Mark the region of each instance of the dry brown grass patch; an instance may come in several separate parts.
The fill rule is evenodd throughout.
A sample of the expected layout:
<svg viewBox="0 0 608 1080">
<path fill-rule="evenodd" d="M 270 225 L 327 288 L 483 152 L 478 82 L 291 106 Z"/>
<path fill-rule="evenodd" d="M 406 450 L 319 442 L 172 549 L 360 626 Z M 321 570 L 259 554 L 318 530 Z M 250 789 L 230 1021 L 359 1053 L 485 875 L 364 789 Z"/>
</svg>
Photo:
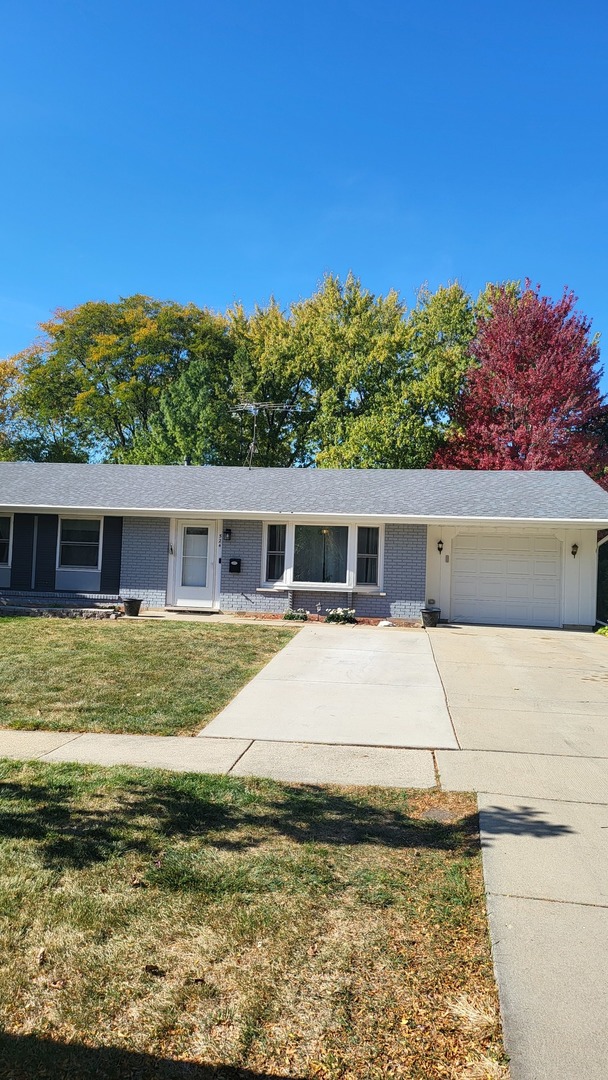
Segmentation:
<svg viewBox="0 0 608 1080">
<path fill-rule="evenodd" d="M 266 781 L 170 774 L 146 770 L 7 763 L 0 767 L 0 808 L 4 839 L 0 845 L 0 1016 L 6 1034 L 0 1052 L 14 1069 L 30 1053 L 39 1077 L 101 1073 L 104 1077 L 167 1076 L 162 1062 L 206 1063 L 210 1076 L 285 1077 L 327 1080 L 434 1080 L 503 1075 L 469 1071 L 503 1064 L 485 914 L 474 801 L 467 796 L 378 790 L 290 787 Z M 449 820 L 439 824 L 424 815 L 440 808 Z"/>
</svg>

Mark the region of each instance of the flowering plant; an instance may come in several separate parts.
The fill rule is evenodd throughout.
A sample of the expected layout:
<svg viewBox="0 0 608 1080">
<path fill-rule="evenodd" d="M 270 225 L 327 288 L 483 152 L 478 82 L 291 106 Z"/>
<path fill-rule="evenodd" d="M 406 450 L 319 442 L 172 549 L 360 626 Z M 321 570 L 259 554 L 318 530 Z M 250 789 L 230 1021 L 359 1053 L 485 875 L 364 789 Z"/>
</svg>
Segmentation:
<svg viewBox="0 0 608 1080">
<path fill-rule="evenodd" d="M 338 607 L 327 611 L 325 620 L 326 622 L 348 624 L 356 623 L 355 609 Z"/>
<path fill-rule="evenodd" d="M 284 620 L 293 621 L 308 621 L 308 614 L 306 610 L 302 609 L 288 609 L 283 616 Z"/>
</svg>

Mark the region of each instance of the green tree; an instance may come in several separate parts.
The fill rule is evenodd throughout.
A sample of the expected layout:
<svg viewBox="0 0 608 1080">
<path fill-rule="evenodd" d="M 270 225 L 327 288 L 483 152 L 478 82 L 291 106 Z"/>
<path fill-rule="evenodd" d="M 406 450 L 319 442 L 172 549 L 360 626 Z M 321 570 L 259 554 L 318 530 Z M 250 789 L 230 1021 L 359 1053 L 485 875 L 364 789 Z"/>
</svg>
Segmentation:
<svg viewBox="0 0 608 1080">
<path fill-rule="evenodd" d="M 231 371 L 235 348 L 230 336 L 228 321 L 223 317 L 202 310 L 197 317 L 195 330 L 189 348 L 189 359 L 175 378 L 162 389 L 158 397 L 157 408 L 147 427 L 141 429 L 134 441 L 130 460 L 145 463 L 174 464 L 186 462 L 194 464 L 231 464 L 238 457 L 238 439 L 232 412 Z"/>
<path fill-rule="evenodd" d="M 313 380 L 315 369 L 314 359 L 308 350 L 300 348 L 291 315 L 284 313 L 272 299 L 266 307 L 257 307 L 249 317 L 240 305 L 228 312 L 235 349 L 232 371 L 232 389 L 234 405 L 249 402 L 283 406 L 276 409 L 260 411 L 256 418 L 255 452 L 252 461 L 259 466 L 304 466 L 313 463 L 314 449 L 310 442 L 310 433 L 316 410 Z M 247 412 L 240 412 L 236 414 L 239 435 L 239 465 L 247 455 L 253 436 L 253 416 Z"/>
<path fill-rule="evenodd" d="M 17 376 L 14 383 L 12 401 L 13 406 L 8 438 L 9 442 L 9 456 L 15 460 L 79 462 L 86 462 L 93 447 L 93 441 L 87 428 L 74 414 L 73 401 L 78 389 L 71 374 L 56 372 L 53 379 L 53 393 L 49 394 L 49 387 L 43 371 L 37 369 L 29 371 L 27 360 L 20 370 L 16 364 Z"/>
<path fill-rule="evenodd" d="M 63 427 L 67 423 L 72 424 L 71 438 L 81 434 L 83 453 L 92 445 L 109 460 L 128 460 L 135 440 L 147 430 L 157 409 L 160 392 L 190 360 L 190 349 L 201 314 L 196 306 L 157 301 L 144 296 L 133 296 L 114 303 L 90 302 L 68 311 L 61 311 L 42 326 L 44 337 L 16 359 L 21 371 L 21 390 L 25 414 L 29 403 L 33 403 L 46 424 Z"/>
<path fill-rule="evenodd" d="M 254 413 L 241 407 L 246 403 L 274 404 L 281 407 L 271 410 L 261 409 L 255 418 L 255 447 L 251 458 L 256 466 L 286 466 L 311 463 L 307 435 L 312 417 L 308 359 L 294 352 L 293 330 L 289 319 L 272 300 L 266 308 L 258 307 L 249 316 L 240 304 L 229 311 L 225 319 L 202 325 L 189 363 L 175 380 L 161 392 L 158 411 L 147 434 L 135 443 L 136 460 L 175 463 L 242 465 L 248 460 L 254 433 Z"/>
<path fill-rule="evenodd" d="M 406 468 L 426 466 L 449 425 L 459 387 L 471 362 L 468 349 L 476 328 L 472 300 L 457 283 L 434 292 L 420 291 L 417 306 L 409 314 L 394 290 L 380 298 L 363 289 L 360 282 L 350 274 L 343 285 L 336 277 L 327 277 L 318 293 L 291 309 L 299 352 L 305 351 L 314 362 L 314 380 L 319 406 L 311 434 L 318 449 L 316 464 L 326 467 Z"/>
<path fill-rule="evenodd" d="M 17 365 L 14 359 L 0 360 L 0 460 L 14 460 L 17 456 L 13 446 L 14 432 L 14 422 L 16 410 L 16 400 L 15 396 L 19 378 L 19 373 Z"/>
<path fill-rule="evenodd" d="M 135 296 L 114 303 L 91 302 L 58 314 L 42 326 L 44 337 L 11 362 L 18 379 L 3 393 L 0 371 L 0 430 L 5 430 L 4 453 L 39 460 L 85 460 L 91 456 L 112 461 L 240 465 L 249 458 L 255 425 L 254 464 L 259 466 L 426 467 L 451 424 L 454 404 L 471 361 L 469 346 L 475 330 L 475 312 L 470 298 L 457 283 L 431 293 L 423 290 L 410 313 L 395 291 L 375 297 L 351 274 L 344 280 L 328 275 L 313 295 L 282 311 L 274 300 L 248 314 L 239 304 L 222 316 L 200 308 Z M 253 413 L 242 407 L 250 402 L 277 406 Z M 7 420 L 2 429 L 2 400 L 7 401 Z"/>
</svg>

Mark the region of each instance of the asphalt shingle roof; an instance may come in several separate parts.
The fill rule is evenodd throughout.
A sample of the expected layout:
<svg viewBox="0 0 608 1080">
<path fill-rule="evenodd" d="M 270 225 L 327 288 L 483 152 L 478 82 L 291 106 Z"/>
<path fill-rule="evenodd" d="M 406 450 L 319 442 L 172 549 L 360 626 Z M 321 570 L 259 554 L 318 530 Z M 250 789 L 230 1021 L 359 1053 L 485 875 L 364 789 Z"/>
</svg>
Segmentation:
<svg viewBox="0 0 608 1080">
<path fill-rule="evenodd" d="M 162 466 L 95 464 L 0 463 L 0 505 L 11 508 L 70 509 L 116 511 L 212 512 L 222 514 L 306 514 L 363 516 L 372 515 L 388 519 L 475 518 L 608 522 L 608 494 L 582 472 L 522 471 L 382 470 L 293 469 L 226 467 Z"/>
</svg>

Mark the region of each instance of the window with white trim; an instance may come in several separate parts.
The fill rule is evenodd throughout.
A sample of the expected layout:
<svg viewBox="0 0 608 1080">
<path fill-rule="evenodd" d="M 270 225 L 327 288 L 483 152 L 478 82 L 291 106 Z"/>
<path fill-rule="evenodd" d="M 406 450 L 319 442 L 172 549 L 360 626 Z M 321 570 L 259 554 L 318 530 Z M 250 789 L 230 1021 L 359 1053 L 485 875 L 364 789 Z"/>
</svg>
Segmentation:
<svg viewBox="0 0 608 1080">
<path fill-rule="evenodd" d="M 357 585 L 378 585 L 379 533 L 379 529 L 375 527 L 357 527 L 357 558 L 356 581 Z"/>
<path fill-rule="evenodd" d="M 0 565 L 9 566 L 10 543 L 11 537 L 11 524 L 12 520 L 10 516 L 2 516 L 0 519 Z"/>
<path fill-rule="evenodd" d="M 62 518 L 60 523 L 59 568 L 64 569 L 98 570 L 99 566 L 101 519 L 92 519 Z"/>
<path fill-rule="evenodd" d="M 286 534 L 286 525 L 282 524 L 270 524 L 267 529 L 266 574 L 265 580 L 269 582 L 273 582 L 282 580 L 285 568 Z"/>
<path fill-rule="evenodd" d="M 382 526 L 359 526 L 355 524 L 266 523 L 264 531 L 264 545 L 262 565 L 263 581 L 270 587 L 277 587 L 322 589 L 334 587 L 345 590 L 373 591 L 380 589 L 382 574 Z"/>
</svg>

